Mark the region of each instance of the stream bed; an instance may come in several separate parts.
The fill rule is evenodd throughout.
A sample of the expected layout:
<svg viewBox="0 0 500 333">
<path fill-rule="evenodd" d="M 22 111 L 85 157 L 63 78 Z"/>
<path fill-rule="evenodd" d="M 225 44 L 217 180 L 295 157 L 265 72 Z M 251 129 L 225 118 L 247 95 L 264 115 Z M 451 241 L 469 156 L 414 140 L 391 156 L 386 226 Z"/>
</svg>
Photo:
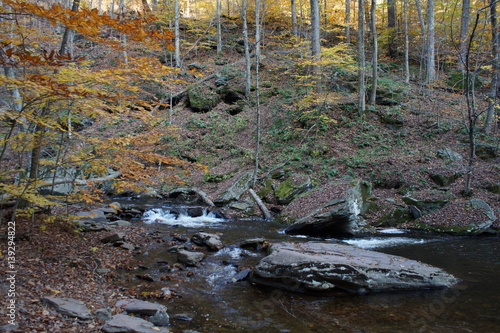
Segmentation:
<svg viewBox="0 0 500 333">
<path fill-rule="evenodd" d="M 461 283 L 450 289 L 383 293 L 374 293 L 366 295 L 342 295 L 331 297 L 293 293 L 254 285 L 247 281 L 236 281 L 235 277 L 238 272 L 256 265 L 266 252 L 242 249 L 237 245 L 249 238 L 264 238 L 272 242 L 290 240 L 303 242 L 318 239 L 288 236 L 281 232 L 282 225 L 257 219 L 242 219 L 224 220 L 201 214 L 198 219 L 183 219 L 184 215 L 168 216 L 169 211 L 148 212 L 146 218 L 135 223 L 141 224 L 152 232 L 170 239 L 174 235 L 190 237 L 197 232 L 220 233 L 222 242 L 227 246 L 221 250 L 208 253 L 202 264 L 196 267 L 178 268 L 181 278 L 163 281 L 161 277 L 172 275 L 176 272 L 176 254 L 169 251 L 169 242 L 150 244 L 135 259 L 142 268 L 141 273 L 153 277 L 154 283 L 132 278 L 138 272 L 122 272 L 130 275 L 124 287 L 149 287 L 152 291 L 167 287 L 177 296 L 170 299 L 152 300 L 168 306 L 172 333 L 188 330 L 204 332 L 387 332 L 497 332 L 500 322 L 500 245 L 498 237 L 453 237 L 433 234 L 413 233 L 392 229 L 373 236 L 345 239 L 347 243 L 367 249 L 379 251 L 421 261 L 443 269 L 461 279 Z"/>
</svg>

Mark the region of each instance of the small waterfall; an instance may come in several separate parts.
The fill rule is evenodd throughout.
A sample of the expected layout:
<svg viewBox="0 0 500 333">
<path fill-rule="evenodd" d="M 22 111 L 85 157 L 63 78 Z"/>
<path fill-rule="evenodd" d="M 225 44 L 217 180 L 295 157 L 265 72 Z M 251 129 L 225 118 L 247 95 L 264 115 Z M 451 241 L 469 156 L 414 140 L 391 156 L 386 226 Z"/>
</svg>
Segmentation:
<svg viewBox="0 0 500 333">
<path fill-rule="evenodd" d="M 148 224 L 154 223 L 158 223 L 176 226 L 191 227 L 200 227 L 216 224 L 227 221 L 224 219 L 219 217 L 213 212 L 209 212 L 208 210 L 204 209 L 201 215 L 195 216 L 191 216 L 188 210 L 184 209 L 179 211 L 158 208 L 154 208 L 146 211 L 143 216 L 143 221 Z"/>
</svg>

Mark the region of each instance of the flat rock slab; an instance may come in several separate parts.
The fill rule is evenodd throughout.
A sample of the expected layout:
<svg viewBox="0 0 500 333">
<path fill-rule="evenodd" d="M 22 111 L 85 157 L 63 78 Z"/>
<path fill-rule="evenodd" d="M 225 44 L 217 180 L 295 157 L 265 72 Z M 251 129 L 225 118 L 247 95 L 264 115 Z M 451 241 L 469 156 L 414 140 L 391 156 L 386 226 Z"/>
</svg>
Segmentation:
<svg viewBox="0 0 500 333">
<path fill-rule="evenodd" d="M 109 321 L 104 324 L 101 328 L 102 331 L 110 333 L 167 333 L 170 331 L 166 328 L 156 326 L 152 323 L 137 317 L 133 317 L 123 314 L 117 314 L 112 317 Z"/>
<path fill-rule="evenodd" d="M 441 269 L 410 259 L 374 251 L 365 250 L 349 245 L 320 242 L 296 243 L 284 242 L 272 245 L 270 255 L 262 259 L 252 272 L 251 280 L 256 283 L 273 287 L 295 291 L 332 291 L 340 290 L 359 293 L 394 290 L 411 290 L 450 287 L 459 281 L 455 278 Z"/>
<path fill-rule="evenodd" d="M 92 319 L 92 315 L 89 311 L 86 305 L 81 301 L 75 299 L 69 298 L 44 297 L 41 302 L 55 309 L 59 313 L 72 317 L 78 318 L 82 320 L 88 320 Z"/>
<path fill-rule="evenodd" d="M 125 300 L 120 300 L 114 305 L 118 308 L 122 309 L 128 313 L 138 314 L 142 315 L 153 316 L 158 312 L 166 312 L 167 308 L 163 305 L 156 303 L 149 302 L 136 299 L 123 299 Z"/>
</svg>

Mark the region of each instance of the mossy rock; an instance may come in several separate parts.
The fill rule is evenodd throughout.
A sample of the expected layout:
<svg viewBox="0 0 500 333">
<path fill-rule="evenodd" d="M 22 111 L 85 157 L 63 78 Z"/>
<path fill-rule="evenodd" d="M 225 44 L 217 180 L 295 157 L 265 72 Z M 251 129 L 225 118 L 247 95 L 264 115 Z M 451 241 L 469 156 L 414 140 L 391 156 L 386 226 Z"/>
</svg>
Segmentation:
<svg viewBox="0 0 500 333">
<path fill-rule="evenodd" d="M 286 205 L 290 203 L 295 199 L 310 190 L 316 186 L 311 178 L 306 176 L 301 176 L 297 177 L 292 177 L 288 178 L 277 187 L 275 191 L 276 196 L 279 204 Z"/>
<path fill-rule="evenodd" d="M 425 215 L 438 210 L 445 206 L 448 202 L 454 198 L 452 194 L 448 192 L 435 190 L 431 190 L 427 191 L 415 191 L 409 192 L 401 199 L 407 204 L 416 207 L 420 211 L 422 215 Z"/>
<path fill-rule="evenodd" d="M 189 90 L 188 95 L 189 102 L 189 106 L 193 111 L 198 112 L 207 112 L 211 110 L 221 102 L 221 96 L 210 87 L 206 85 L 200 85 L 202 86 L 195 87 Z"/>
<path fill-rule="evenodd" d="M 464 175 L 460 172 L 452 171 L 448 171 L 444 170 L 446 171 L 441 171 L 429 172 L 429 176 L 437 185 L 442 186 L 448 186 L 455 182 L 458 179 Z"/>
<path fill-rule="evenodd" d="M 412 216 L 408 209 L 396 207 L 389 213 L 383 216 L 374 223 L 373 226 L 380 227 L 394 227 L 412 220 Z"/>
<path fill-rule="evenodd" d="M 499 155 L 500 149 L 496 146 L 484 144 L 477 144 L 476 147 L 476 156 L 483 160 L 491 160 L 497 158 Z"/>
<path fill-rule="evenodd" d="M 487 186 L 486 185 L 486 190 L 487 190 L 492 193 L 499 194 L 500 194 L 500 183 L 495 183 L 497 184 L 491 184 Z"/>
<path fill-rule="evenodd" d="M 488 204 L 483 200 L 474 198 L 470 200 L 450 203 L 439 212 L 425 216 L 412 223 L 412 228 L 429 231 L 459 235 L 478 235 L 489 232 L 492 225 L 496 220 L 494 212 Z M 460 215 L 460 220 L 455 217 Z M 436 216 L 432 215 L 440 214 Z"/>
</svg>

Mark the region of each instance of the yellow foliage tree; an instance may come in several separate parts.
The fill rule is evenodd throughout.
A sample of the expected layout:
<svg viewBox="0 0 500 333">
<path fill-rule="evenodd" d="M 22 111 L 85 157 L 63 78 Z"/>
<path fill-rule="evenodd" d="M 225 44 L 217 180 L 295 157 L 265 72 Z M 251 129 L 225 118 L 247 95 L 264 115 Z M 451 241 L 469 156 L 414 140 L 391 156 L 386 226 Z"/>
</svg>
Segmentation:
<svg viewBox="0 0 500 333">
<path fill-rule="evenodd" d="M 175 81 L 169 79 L 176 70 L 162 65 L 157 58 L 145 55 L 160 50 L 171 49 L 172 34 L 166 29 L 154 29 L 155 16 L 135 13 L 114 18 L 87 7 L 75 12 L 57 3 L 49 7 L 36 1 L 19 1 L 5 0 L 0 10 L 4 13 L 0 31 L 0 64 L 6 69 L 0 76 L 0 99 L 3 105 L 0 109 L 0 196 L 3 201 L 14 200 L 16 207 L 21 203 L 37 206 L 55 205 L 57 200 L 39 194 L 41 189 L 51 192 L 57 184 L 71 184 L 75 186 L 71 199 L 95 200 L 99 183 L 115 178 L 115 189 L 120 190 L 140 190 L 153 182 L 182 181 L 185 174 L 192 168 L 204 168 L 164 154 L 169 141 L 175 140 L 175 129 L 168 124 L 153 91 L 173 85 Z M 77 55 L 59 54 L 57 44 L 60 39 L 55 29 L 38 29 L 49 24 L 55 28 L 63 27 L 75 30 L 82 42 Z M 127 55 L 126 61 L 120 57 L 125 46 L 112 36 L 126 35 L 129 41 L 128 47 L 136 53 Z M 95 126 L 82 126 L 91 121 Z"/>
</svg>

